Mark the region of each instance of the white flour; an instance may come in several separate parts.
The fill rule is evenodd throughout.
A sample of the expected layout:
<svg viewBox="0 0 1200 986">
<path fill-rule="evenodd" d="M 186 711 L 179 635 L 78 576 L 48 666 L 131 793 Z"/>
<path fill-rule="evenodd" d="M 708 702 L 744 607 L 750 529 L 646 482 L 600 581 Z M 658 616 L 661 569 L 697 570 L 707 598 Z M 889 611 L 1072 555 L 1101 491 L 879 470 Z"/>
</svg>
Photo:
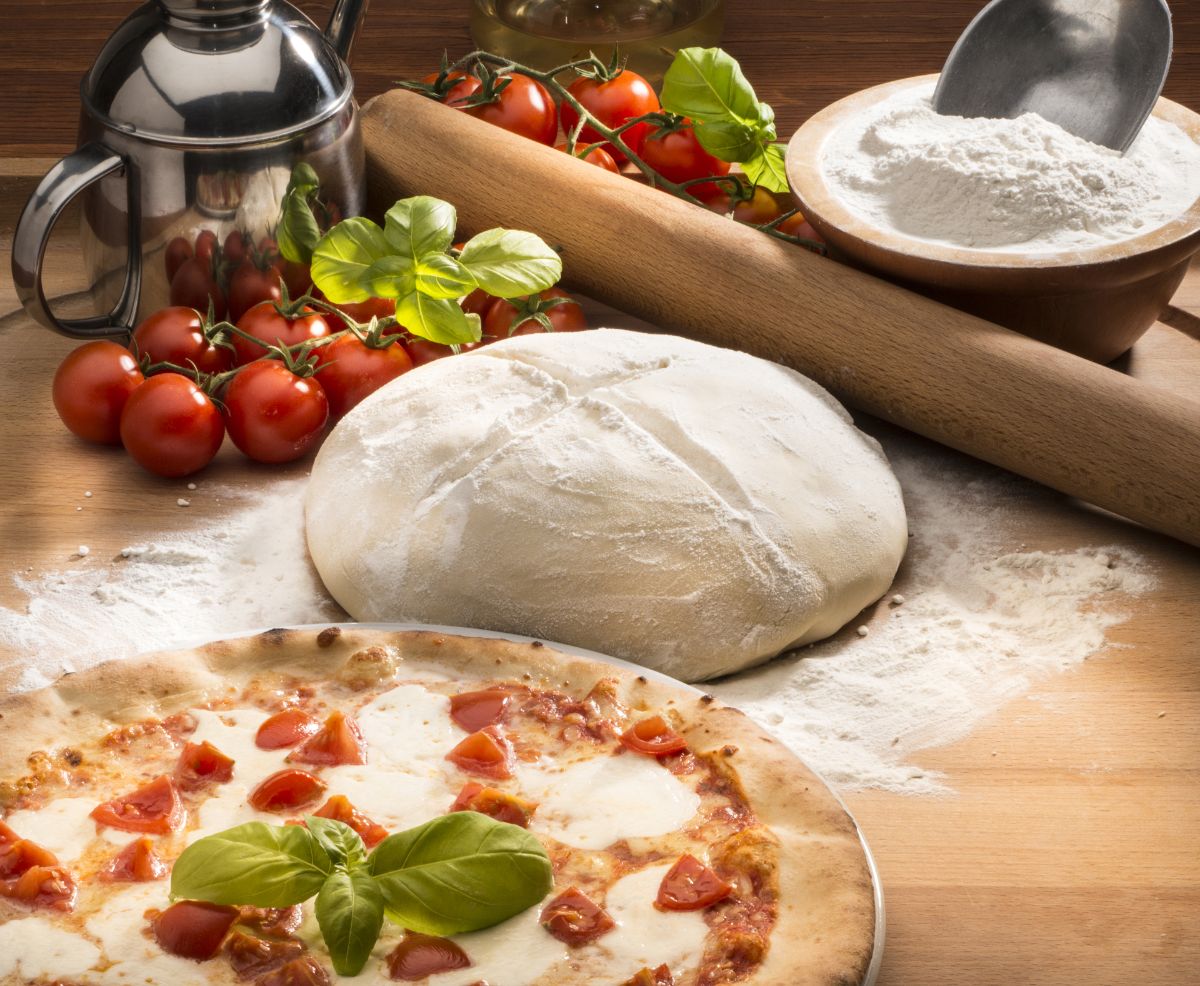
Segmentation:
<svg viewBox="0 0 1200 986">
<path fill-rule="evenodd" d="M 1152 117 L 1126 155 L 1088 142 L 1031 112 L 1013 120 L 941 116 L 931 108 L 932 83 L 896 94 L 844 123 L 828 140 L 820 164 L 832 190 L 856 213 L 876 227 L 920 239 L 968 248 L 1034 253 L 1082 248 L 1125 239 L 1151 231 L 1183 213 L 1200 195 L 1200 147 L 1175 125 Z"/>
<path fill-rule="evenodd" d="M 942 782 L 910 765 L 911 754 L 964 736 L 985 716 L 1044 677 L 1076 664 L 1103 647 L 1105 630 L 1122 619 L 1120 608 L 1154 582 L 1133 556 L 1123 551 L 1017 552 L 997 543 L 994 532 L 1007 526 L 1002 515 L 1022 509 L 1031 485 L 998 478 L 981 479 L 977 467 L 911 440 L 891 438 L 885 444 L 905 491 L 914 541 L 896 586 L 867 619 L 854 622 L 835 638 L 710 687 L 717 695 L 746 709 L 830 780 L 843 787 L 878 787 L 910 793 L 939 792 Z M 0 609 L 0 650 L 30 655 L 18 688 L 40 687 L 68 668 L 80 669 L 100 659 L 202 640 L 253 628 L 340 618 L 311 573 L 296 512 L 303 481 L 280 480 L 224 507 L 221 526 L 201 528 L 132 549 L 128 557 L 105 561 L 94 551 L 64 569 L 17 579 L 29 598 L 29 612 Z M 865 622 L 871 627 L 865 636 L 855 630 Z"/>
</svg>

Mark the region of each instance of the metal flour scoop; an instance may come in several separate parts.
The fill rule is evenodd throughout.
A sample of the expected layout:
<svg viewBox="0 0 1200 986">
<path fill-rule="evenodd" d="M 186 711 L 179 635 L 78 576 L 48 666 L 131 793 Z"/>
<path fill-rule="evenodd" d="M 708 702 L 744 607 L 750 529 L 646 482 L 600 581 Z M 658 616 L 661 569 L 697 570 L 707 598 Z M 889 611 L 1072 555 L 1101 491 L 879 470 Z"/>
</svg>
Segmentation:
<svg viewBox="0 0 1200 986">
<path fill-rule="evenodd" d="M 1170 12 L 1164 0 L 992 0 L 970 23 L 949 54 L 933 96 L 933 108 L 940 114 L 968 117 L 1012 118 L 1033 111 L 1081 138 L 1124 152 L 1136 138 L 1162 90 L 1171 58 L 1172 36 Z"/>
</svg>

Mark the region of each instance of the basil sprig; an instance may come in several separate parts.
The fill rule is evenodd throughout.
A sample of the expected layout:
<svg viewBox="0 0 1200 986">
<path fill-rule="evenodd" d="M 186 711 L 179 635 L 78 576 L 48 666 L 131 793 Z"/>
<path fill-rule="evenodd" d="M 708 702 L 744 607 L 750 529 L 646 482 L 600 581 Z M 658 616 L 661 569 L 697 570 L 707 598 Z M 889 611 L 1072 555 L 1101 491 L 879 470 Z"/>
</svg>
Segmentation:
<svg viewBox="0 0 1200 986">
<path fill-rule="evenodd" d="M 670 112 L 691 118 L 697 140 L 710 154 L 724 161 L 740 163 L 748 181 L 774 192 L 786 192 L 788 187 L 784 165 L 784 148 L 778 143 L 773 108 L 759 100 L 736 60 L 721 48 L 693 48 L 680 49 L 664 76 L 661 98 L 662 107 Z"/>
<path fill-rule="evenodd" d="M 461 344 L 481 339 L 480 317 L 466 314 L 456 300 L 478 288 L 504 299 L 538 293 L 554 285 L 562 275 L 562 260 L 545 242 L 532 233 L 502 229 L 487 230 L 467 242 L 460 253 L 451 250 L 457 219 L 453 205 L 426 195 L 400 200 L 387 212 L 383 228 L 361 216 L 339 222 L 314 245 L 310 270 L 315 284 L 332 304 L 354 303 L 372 297 L 395 298 L 397 319 L 409 332 L 442 344 Z"/>
<path fill-rule="evenodd" d="M 359 835 L 344 823 L 311 815 L 305 819 L 307 828 L 250 822 L 201 839 L 186 848 L 172 868 L 171 897 L 262 907 L 288 907 L 316 896 L 316 918 L 336 972 L 347 977 L 361 972 L 380 934 L 385 915 L 408 930 L 444 936 L 482 929 L 504 921 L 540 901 L 552 887 L 552 864 L 540 842 L 526 830 L 474 812 L 454 812 L 384 839 L 368 856 Z"/>
<path fill-rule="evenodd" d="M 314 169 L 304 161 L 294 167 L 282 201 L 279 221 L 275 233 L 280 253 L 288 260 L 306 265 L 310 262 L 313 250 L 321 236 L 320 227 L 312 209 L 311 199 L 315 197 L 319 189 L 319 179 Z"/>
</svg>

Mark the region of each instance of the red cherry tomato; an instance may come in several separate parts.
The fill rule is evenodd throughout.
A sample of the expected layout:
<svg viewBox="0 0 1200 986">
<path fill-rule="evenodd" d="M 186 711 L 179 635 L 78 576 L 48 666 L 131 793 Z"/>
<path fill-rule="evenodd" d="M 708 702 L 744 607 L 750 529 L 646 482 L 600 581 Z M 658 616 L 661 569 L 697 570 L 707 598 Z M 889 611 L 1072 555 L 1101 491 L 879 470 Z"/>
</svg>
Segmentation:
<svg viewBox="0 0 1200 986">
<path fill-rule="evenodd" d="M 370 298 L 361 302 L 338 304 L 337 308 L 356 321 L 364 325 L 369 324 L 371 317 L 383 318 L 395 316 L 395 299 Z M 337 315 L 324 314 L 333 332 L 340 332 L 348 327 L 346 321 Z M 314 296 L 324 300 L 324 296 L 318 289 L 314 289 Z"/>
<path fill-rule="evenodd" d="M 151 377 L 130 395 L 121 416 L 121 440 L 131 457 L 144 468 L 160 476 L 179 477 L 191 474 L 206 466 L 216 455 L 223 441 L 225 428 L 221 415 L 212 401 L 193 380 L 178 373 L 165 373 Z"/>
<path fill-rule="evenodd" d="M 388 835 L 388 830 L 363 814 L 343 795 L 334 795 L 319 809 L 312 813 L 316 816 L 336 820 L 348 825 L 361 837 L 366 847 L 370 850 Z"/>
<path fill-rule="evenodd" d="M 261 908 L 249 906 L 242 906 L 238 923 L 262 934 L 282 937 L 294 934 L 301 925 L 303 918 L 303 909 L 299 904 L 283 908 Z"/>
<path fill-rule="evenodd" d="M 637 721 L 619 737 L 621 743 L 631 750 L 649 756 L 662 756 L 680 752 L 687 749 L 686 740 L 672 729 L 660 715 L 654 715 Z"/>
<path fill-rule="evenodd" d="M 450 812 L 465 811 L 474 811 L 488 816 L 496 820 L 526 828 L 536 809 L 536 804 L 506 792 L 471 781 L 466 783 L 449 809 Z"/>
<path fill-rule="evenodd" d="M 495 300 L 495 296 L 489 294 L 481 288 L 476 288 L 461 301 L 460 305 L 465 313 L 478 315 L 482 318 L 490 304 Z"/>
<path fill-rule="evenodd" d="M 280 274 L 290 299 L 297 299 L 309 292 L 312 286 L 311 271 L 309 265 L 284 259 Z"/>
<path fill-rule="evenodd" d="M 246 238 L 242 232 L 235 229 L 228 234 L 223 244 L 223 258 L 226 262 L 235 266 L 241 264 L 246 256 Z"/>
<path fill-rule="evenodd" d="M 154 848 L 154 841 L 148 836 L 141 836 L 130 843 L 100 870 L 99 879 L 104 882 L 148 882 L 163 878 L 169 872 L 170 866 L 159 857 Z"/>
<path fill-rule="evenodd" d="M 791 208 L 790 204 L 785 207 L 775 195 L 761 186 L 756 186 L 749 198 L 732 205 L 732 213 L 735 220 L 746 224 L 759 225 L 769 223 Z M 731 198 L 724 190 L 706 201 L 706 205 L 710 210 L 724 215 L 729 213 L 731 208 Z"/>
<path fill-rule="evenodd" d="M 31 840 L 19 839 L 5 845 L 0 853 L 0 879 L 8 880 L 19 876 L 35 866 L 49 867 L 57 864 L 58 860 L 54 853 Z"/>
<path fill-rule="evenodd" d="M 224 754 L 208 740 L 200 744 L 189 742 L 184 746 L 176 767 L 175 778 L 178 785 L 183 791 L 194 791 L 214 783 L 226 783 L 232 779 L 235 761 Z"/>
<path fill-rule="evenodd" d="M 273 301 L 262 301 L 249 308 L 237 321 L 238 328 L 269 345 L 291 346 L 313 339 L 322 338 L 332 333 L 326 316 L 314 309 L 306 306 L 296 318 L 288 318 L 279 312 Z M 240 366 L 254 361 L 266 355 L 267 351 L 265 347 L 235 335 L 232 340 L 235 352 L 235 363 Z"/>
<path fill-rule="evenodd" d="M 283 280 L 280 271 L 271 265 L 261 268 L 249 261 L 244 261 L 234 272 L 229 282 L 228 301 L 228 315 L 230 320 L 238 323 L 249 309 L 263 302 L 276 302 L 281 300 Z"/>
<path fill-rule="evenodd" d="M 265 360 L 250 365 L 235 376 L 225 395 L 228 431 L 236 446 L 245 454 L 256 461 L 276 463 L 291 461 L 302 456 L 318 441 L 329 416 L 328 402 L 321 385 L 311 378 L 302 378 L 277 361 Z"/>
<path fill-rule="evenodd" d="M 790 218 L 780 223 L 776 228 L 789 235 L 812 241 L 818 244 L 824 244 L 824 240 L 811 224 L 807 221 L 801 213 L 798 212 Z"/>
<path fill-rule="evenodd" d="M 209 263 L 219 254 L 218 239 L 217 235 L 214 231 L 206 229 L 200 231 L 196 236 L 194 252 L 194 256 L 205 263 Z"/>
<path fill-rule="evenodd" d="M 602 145 L 597 143 L 587 144 L 577 144 L 574 156 L 615 174 L 620 174 L 620 169 L 612 156 Z M 556 149 L 567 152 L 567 142 L 560 142 L 555 145 Z"/>
<path fill-rule="evenodd" d="M 33 865 L 18 877 L 0 882 L 0 895 L 16 900 L 34 907 L 48 907 L 63 911 L 72 911 L 79 891 L 74 879 L 66 869 L 57 865 Z"/>
<path fill-rule="evenodd" d="M 680 911 L 690 911 L 703 909 L 729 896 L 733 890 L 733 885 L 723 880 L 710 868 L 689 854 L 684 854 L 672 867 L 664 877 L 660 885 L 655 904 L 659 910 Z"/>
<path fill-rule="evenodd" d="M 101 804 L 90 813 L 90 817 L 100 824 L 125 831 L 158 835 L 163 835 L 180 829 L 186 820 L 186 813 L 178 790 L 170 777 L 162 775 L 132 792 Z"/>
<path fill-rule="evenodd" d="M 269 776 L 250 792 L 247 800 L 250 805 L 259 811 L 282 812 L 313 804 L 325 793 L 326 785 L 320 779 L 304 770 L 289 768 L 277 772 Z"/>
<path fill-rule="evenodd" d="M 501 689 L 486 689 L 456 694 L 451 697 L 450 716 L 455 723 L 469 733 L 473 733 L 495 723 L 501 719 L 511 699 L 511 693 Z"/>
<path fill-rule="evenodd" d="M 455 351 L 450 346 L 441 344 L 416 336 L 406 339 L 405 346 L 414 366 L 420 366 L 445 357 L 454 355 Z M 461 346 L 460 350 L 465 351 L 468 346 Z M 468 344 L 473 348 L 477 344 Z"/>
<path fill-rule="evenodd" d="M 151 929 L 155 939 L 161 948 L 170 954 L 199 961 L 213 958 L 218 952 L 227 934 L 240 914 L 237 907 L 198 901 L 185 900 L 173 903 L 152 920 Z"/>
<path fill-rule="evenodd" d="M 264 938 L 249 934 L 235 928 L 225 941 L 224 952 L 235 975 L 240 982 L 253 981 L 262 975 L 303 954 L 304 944 L 296 939 L 284 939 Z"/>
<path fill-rule="evenodd" d="M 548 330 L 532 317 L 519 320 L 521 309 L 510 300 L 498 299 L 488 309 L 483 320 L 483 334 L 485 338 L 500 339 L 516 336 L 542 333 Z M 537 296 L 543 300 L 558 298 L 566 299 L 567 303 L 554 305 L 545 309 L 545 313 L 552 327 L 551 331 L 562 332 L 580 331 L 587 328 L 586 321 L 582 308 L 568 293 L 558 288 L 550 288 Z"/>
<path fill-rule="evenodd" d="M 144 377 L 133 354 L 123 346 L 107 341 L 95 341 L 80 346 L 67 355 L 55 373 L 52 390 L 53 402 L 60 419 L 73 434 L 88 441 L 112 445 L 121 444 L 120 425 L 121 414 L 130 395 L 143 383 Z"/>
<path fill-rule="evenodd" d="M 152 362 L 169 362 L 186 368 L 190 365 L 205 373 L 219 373 L 233 366 L 233 352 L 227 347 L 215 345 L 204 333 L 205 320 L 202 313 L 190 308 L 180 307 L 168 307 L 151 314 L 134 330 L 133 339 L 135 350 L 139 356 L 148 356 Z"/>
<path fill-rule="evenodd" d="M 496 779 L 506 779 L 512 776 L 512 763 L 513 753 L 511 745 L 493 726 L 471 734 L 461 741 L 445 758 L 464 771 Z"/>
<path fill-rule="evenodd" d="M 497 126 L 546 145 L 552 145 L 558 132 L 558 117 L 553 99 L 542 84 L 522 74 L 500 77 L 509 80 L 494 102 L 470 106 L 457 106 L 464 112 Z"/>
<path fill-rule="evenodd" d="M 328 398 L 331 415 L 335 418 L 340 418 L 373 392 L 413 368 L 413 362 L 402 344 L 397 341 L 384 348 L 372 348 L 354 335 L 349 334 L 316 351 L 319 369 L 317 377 Z"/>
<path fill-rule="evenodd" d="M 660 135 L 661 131 L 655 130 L 648 133 L 641 147 L 641 158 L 652 168 L 671 182 L 680 183 L 704 177 L 726 175 L 730 169 L 730 164 L 708 153 L 701 145 L 689 120 L 685 120 L 685 128 Z M 704 183 L 688 187 L 688 192 L 702 199 L 716 195 L 721 191 L 720 184 Z"/>
<path fill-rule="evenodd" d="M 177 236 L 166 245 L 164 253 L 164 263 L 166 276 L 168 284 L 172 281 L 175 275 L 184 262 L 192 258 L 194 254 L 192 243 L 182 236 Z"/>
<path fill-rule="evenodd" d="M 580 76 L 568 88 L 571 95 L 606 127 L 615 128 L 633 118 L 661 110 L 660 102 L 652 87 L 644 78 L 629 70 L 625 70 L 607 83 Z M 621 138 L 635 153 L 639 153 L 650 126 L 642 122 L 624 132 Z M 564 101 L 561 110 L 562 126 L 565 133 L 571 133 L 579 120 L 579 115 L 570 104 Z M 584 142 L 597 142 L 603 139 L 593 127 L 585 126 L 579 135 Z M 624 163 L 625 156 L 606 144 L 605 148 L 618 164 Z"/>
<path fill-rule="evenodd" d="M 255 740 L 257 746 L 262 749 L 270 750 L 293 746 L 320 731 L 321 726 L 318 720 L 302 710 L 290 708 L 273 715 L 263 722 L 258 729 Z"/>
<path fill-rule="evenodd" d="M 211 301 L 215 319 L 223 319 L 227 312 L 226 296 L 217 281 L 212 260 L 195 256 L 181 264 L 171 281 L 169 295 L 171 305 L 191 308 L 207 313 Z"/>
<path fill-rule="evenodd" d="M 326 766 L 349 765 L 361 765 L 367 762 L 366 745 L 357 722 L 340 711 L 333 711 L 326 720 L 321 729 L 289 754 L 287 762 L 296 762 Z"/>
<path fill-rule="evenodd" d="M 387 956 L 389 978 L 395 981 L 421 982 L 432 975 L 470 967 L 471 961 L 460 946 L 450 939 L 421 934 L 409 931 L 397 946 Z"/>
<path fill-rule="evenodd" d="M 448 105 L 456 106 L 473 94 L 482 86 L 478 78 L 460 71 L 454 71 L 447 74 L 446 81 L 451 83 L 442 96 L 440 101 Z M 432 85 L 437 82 L 439 73 L 431 73 L 423 78 L 423 82 L 428 85 Z"/>
<path fill-rule="evenodd" d="M 571 887 L 559 894 L 544 907 L 540 916 L 541 923 L 552 936 L 568 945 L 575 946 L 590 943 L 616 927 L 615 922 L 607 912 L 575 887 Z"/>
</svg>

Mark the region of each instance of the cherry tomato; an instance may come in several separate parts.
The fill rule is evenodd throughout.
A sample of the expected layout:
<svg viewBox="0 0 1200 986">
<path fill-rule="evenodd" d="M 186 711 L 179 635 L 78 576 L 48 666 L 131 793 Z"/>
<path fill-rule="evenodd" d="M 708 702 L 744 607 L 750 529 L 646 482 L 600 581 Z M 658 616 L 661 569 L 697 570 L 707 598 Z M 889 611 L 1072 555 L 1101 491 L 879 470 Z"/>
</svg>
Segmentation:
<svg viewBox="0 0 1200 986">
<path fill-rule="evenodd" d="M 536 809 L 536 804 L 509 793 L 471 781 L 466 783 L 449 809 L 450 812 L 471 811 L 486 815 L 496 820 L 526 828 Z"/>
<path fill-rule="evenodd" d="M 419 337 L 414 336 L 406 340 L 405 346 L 414 366 L 420 366 L 445 357 L 454 355 L 456 351 L 449 346 Z M 478 344 L 470 344 L 460 347 L 460 351 L 466 351 L 469 347 L 474 348 Z"/>
<path fill-rule="evenodd" d="M 248 260 L 237 267 L 229 281 L 228 302 L 228 315 L 231 321 L 238 322 L 249 309 L 263 302 L 276 302 L 282 299 L 283 278 L 279 270 L 269 264 L 263 269 Z"/>
<path fill-rule="evenodd" d="M 577 144 L 574 156 L 615 174 L 620 174 L 620 169 L 610 153 L 599 143 L 585 144 Z M 561 142 L 555 145 L 556 149 L 567 152 L 567 142 Z"/>
<path fill-rule="evenodd" d="M 430 976 L 459 969 L 468 968 L 472 963 L 467 955 L 459 945 L 450 939 L 408 931 L 400 942 L 387 956 L 389 978 L 396 981 L 423 982 Z"/>
<path fill-rule="evenodd" d="M 198 744 L 190 742 L 185 745 L 176 766 L 175 779 L 181 790 L 188 791 L 198 790 L 212 784 L 229 782 L 232 778 L 235 761 L 223 753 L 208 740 Z"/>
<path fill-rule="evenodd" d="M 193 380 L 178 373 L 165 373 L 151 377 L 129 397 L 121 417 L 121 440 L 132 458 L 145 469 L 160 476 L 181 477 L 202 469 L 214 458 L 224 439 L 224 424 L 220 413 L 212 401 Z"/>
<path fill-rule="evenodd" d="M 339 304 L 336 307 L 357 322 L 367 325 L 372 317 L 382 318 L 395 316 L 395 299 L 373 298 L 360 302 Z M 341 331 L 348 327 L 346 321 L 337 315 L 326 314 L 325 317 L 333 332 Z M 323 295 L 317 288 L 314 296 L 324 299 Z"/>
<path fill-rule="evenodd" d="M 340 711 L 334 711 L 328 717 L 320 730 L 308 738 L 288 755 L 287 762 L 297 762 L 322 766 L 361 765 L 367 762 L 366 744 L 357 722 Z"/>
<path fill-rule="evenodd" d="M 366 848 L 371 849 L 388 835 L 388 830 L 363 814 L 343 795 L 334 795 L 319 809 L 313 812 L 314 816 L 340 821 L 352 828 L 362 839 Z"/>
<path fill-rule="evenodd" d="M 510 744 L 493 726 L 471 734 L 461 741 L 445 758 L 464 771 L 496 779 L 506 779 L 512 776 L 511 768 L 513 752 Z"/>
<path fill-rule="evenodd" d="M 329 415 L 328 401 L 320 384 L 311 378 L 302 378 L 277 361 L 265 360 L 248 366 L 235 376 L 225 395 L 228 431 L 236 446 L 251 459 L 262 462 L 281 463 L 300 458 L 318 441 Z"/>
<path fill-rule="evenodd" d="M 191 308 L 207 313 L 211 300 L 215 319 L 224 319 L 227 312 L 226 296 L 217 281 L 212 260 L 194 256 L 182 264 L 171 281 L 169 296 L 171 305 Z"/>
<path fill-rule="evenodd" d="M 190 365 L 205 373 L 217 373 L 229 369 L 233 364 L 234 352 L 227 347 L 215 345 L 205 334 L 205 320 L 203 314 L 192 308 L 168 307 L 151 314 L 133 332 L 133 343 L 138 356 L 148 356 L 152 362 L 169 362 L 186 368 Z"/>
<path fill-rule="evenodd" d="M 680 911 L 690 911 L 703 909 L 729 896 L 733 890 L 733 885 L 723 880 L 710 868 L 689 854 L 685 854 L 672 866 L 661 882 L 655 905 L 659 910 Z"/>
<path fill-rule="evenodd" d="M 329 322 L 323 314 L 312 308 L 306 307 L 296 318 L 288 318 L 278 311 L 273 301 L 262 301 L 249 308 L 237 321 L 237 327 L 267 344 L 289 346 L 313 339 L 323 338 L 331 333 Z M 235 335 L 232 340 L 235 352 L 235 363 L 240 366 L 260 358 L 268 353 L 265 347 Z"/>
<path fill-rule="evenodd" d="M 671 182 L 680 183 L 704 177 L 726 175 L 730 169 L 730 164 L 711 155 L 702 147 L 689 120 L 685 119 L 683 128 L 660 135 L 661 130 L 655 130 L 647 134 L 640 151 L 643 160 L 652 168 Z M 719 194 L 721 190 L 720 183 L 704 183 L 688 187 L 689 192 L 703 199 Z"/>
<path fill-rule="evenodd" d="M 247 799 L 249 804 L 257 810 L 278 812 L 287 811 L 314 803 L 322 796 L 326 788 L 325 783 L 312 774 L 299 769 L 292 768 L 281 770 L 269 776 L 250 792 Z"/>
<path fill-rule="evenodd" d="M 164 257 L 165 272 L 169 285 L 182 264 L 194 256 L 193 246 L 187 239 L 181 236 L 177 236 L 170 241 L 165 248 Z"/>
<path fill-rule="evenodd" d="M 223 259 L 233 265 L 240 265 L 246 257 L 246 238 L 242 232 L 235 229 L 228 234 L 223 244 Z"/>
<path fill-rule="evenodd" d="M 5 845 L 0 854 L 0 879 L 9 879 L 19 876 L 35 866 L 52 866 L 57 864 L 58 860 L 54 853 L 31 840 L 20 839 Z"/>
<path fill-rule="evenodd" d="M 144 377 L 133 354 L 123 346 L 107 341 L 95 341 L 80 346 L 67 355 L 55 373 L 52 389 L 53 402 L 60 419 L 73 434 L 88 441 L 113 445 L 121 444 L 120 425 L 121 414 L 131 393 L 142 384 Z"/>
<path fill-rule="evenodd" d="M 249 934 L 235 928 L 225 941 L 224 952 L 235 975 L 240 983 L 255 980 L 260 976 L 301 955 L 305 949 L 303 943 L 294 939 L 263 938 Z"/>
<path fill-rule="evenodd" d="M 284 259 L 280 273 L 287 290 L 289 299 L 297 299 L 308 293 L 312 286 L 311 271 L 309 265 Z"/>
<path fill-rule="evenodd" d="M 330 979 L 323 966 L 310 955 L 303 954 L 255 980 L 255 986 L 330 986 Z"/>
<path fill-rule="evenodd" d="M 739 201 L 732 206 L 733 218 L 740 222 L 753 225 L 760 225 L 768 223 L 775 219 L 791 208 L 790 204 L 785 207 L 775 195 L 761 186 L 756 186 L 749 199 Z M 725 191 L 721 191 L 706 202 L 707 208 L 714 212 L 725 215 L 730 212 L 731 198 Z"/>
<path fill-rule="evenodd" d="M 78 888 L 73 877 L 64 867 L 56 865 L 47 866 L 33 865 L 15 879 L 0 882 L 0 895 L 15 899 L 34 907 L 49 907 L 68 912 L 73 909 L 78 895 Z"/>
<path fill-rule="evenodd" d="M 494 102 L 470 106 L 458 106 L 463 112 L 517 134 L 547 145 L 553 144 L 558 131 L 558 117 L 554 102 L 548 91 L 537 81 L 522 75 L 501 76 L 508 81 Z"/>
<path fill-rule="evenodd" d="M 395 342 L 383 348 L 372 348 L 351 333 L 317 350 L 319 369 L 317 377 L 328 398 L 331 415 L 338 419 L 383 385 L 412 369 L 413 363 L 401 342 Z"/>
<path fill-rule="evenodd" d="M 592 942 L 616 927 L 615 922 L 607 912 L 575 887 L 571 887 L 559 894 L 543 908 L 540 917 L 541 923 L 552 936 L 568 945 L 577 946 Z"/>
<path fill-rule="evenodd" d="M 821 244 L 825 242 L 820 235 L 801 213 L 798 212 L 790 218 L 780 223 L 776 228 L 784 233 Z"/>
<path fill-rule="evenodd" d="M 675 986 L 675 979 L 668 965 L 663 963 L 652 970 L 648 967 L 643 967 L 632 977 L 624 982 L 621 986 Z"/>
<path fill-rule="evenodd" d="M 469 733 L 476 732 L 499 721 L 502 717 L 511 699 L 511 693 L 501 689 L 485 689 L 456 694 L 451 697 L 450 716 L 455 723 Z"/>
<path fill-rule="evenodd" d="M 627 69 L 606 83 L 582 76 L 568 86 L 569 93 L 605 126 L 614 129 L 632 118 L 661 110 L 660 102 L 652 87 L 643 77 Z M 624 132 L 621 138 L 635 153 L 639 153 L 650 126 L 642 122 Z M 579 120 L 579 115 L 570 104 L 564 101 L 561 110 L 563 132 L 571 133 Z M 583 141 L 594 142 L 603 140 L 593 127 L 585 126 L 580 135 Z M 625 156 L 606 143 L 605 147 L 618 165 L 624 163 Z"/>
<path fill-rule="evenodd" d="M 169 776 L 162 775 L 130 793 L 113 799 L 100 805 L 90 813 L 90 817 L 100 824 L 125 831 L 158 835 L 168 834 L 181 828 L 186 820 L 186 813 L 178 790 Z"/>
<path fill-rule="evenodd" d="M 447 81 L 454 83 L 447 88 L 440 101 L 448 105 L 455 106 L 461 103 L 478 90 L 481 85 L 480 79 L 474 76 L 460 71 L 454 71 L 447 74 Z M 439 73 L 431 73 L 422 80 L 426 85 L 432 85 L 437 82 Z"/>
<path fill-rule="evenodd" d="M 303 918 L 303 909 L 299 904 L 282 908 L 262 908 L 250 906 L 242 906 L 238 923 L 262 934 L 282 937 L 294 934 L 301 925 Z"/>
<path fill-rule="evenodd" d="M 219 251 L 217 234 L 211 230 L 206 229 L 201 231 L 196 235 L 194 256 L 203 262 L 210 264 Z"/>
<path fill-rule="evenodd" d="M 154 848 L 154 841 L 148 836 L 141 836 L 130 843 L 100 870 L 99 879 L 104 882 L 147 882 L 160 879 L 169 872 L 169 865 L 159 857 Z"/>
<path fill-rule="evenodd" d="M 680 752 L 687 749 L 686 740 L 672 729 L 660 715 L 654 715 L 637 721 L 619 737 L 621 744 L 634 751 L 649 756 L 662 756 Z"/>
<path fill-rule="evenodd" d="M 513 336 L 536 334 L 548 331 L 533 317 L 518 321 L 522 309 L 509 300 L 497 299 L 488 309 L 483 321 L 483 334 L 485 338 L 503 339 Z M 555 305 L 544 310 L 551 325 L 551 331 L 562 332 L 580 331 L 587 328 L 586 321 L 582 308 L 564 291 L 558 288 L 550 288 L 537 296 L 543 300 L 558 298 L 566 299 L 567 303 Z"/>
<path fill-rule="evenodd" d="M 183 900 L 170 905 L 153 919 L 151 927 L 154 938 L 162 949 L 170 954 L 198 961 L 212 958 L 218 953 L 224 940 L 240 913 L 237 907 L 209 903 L 201 901 Z"/>
<path fill-rule="evenodd" d="M 300 709 L 289 708 L 271 716 L 260 725 L 256 734 L 255 743 L 260 749 L 271 750 L 292 746 L 320 731 L 320 723 L 312 716 Z"/>
<path fill-rule="evenodd" d="M 489 294 L 481 288 L 476 288 L 459 303 L 465 313 L 478 315 L 482 318 L 490 304 L 495 300 L 495 296 Z"/>
</svg>

